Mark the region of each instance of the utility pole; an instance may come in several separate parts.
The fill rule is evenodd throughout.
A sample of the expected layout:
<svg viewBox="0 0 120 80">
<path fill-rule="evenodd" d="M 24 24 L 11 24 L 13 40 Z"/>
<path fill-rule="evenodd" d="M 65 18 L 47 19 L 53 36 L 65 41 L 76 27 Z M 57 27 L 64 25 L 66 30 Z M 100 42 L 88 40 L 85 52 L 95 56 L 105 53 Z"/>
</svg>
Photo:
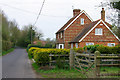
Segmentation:
<svg viewBox="0 0 120 80">
<path fill-rule="evenodd" d="M 31 45 L 32 43 L 32 26 L 30 27 L 31 31 Z"/>
</svg>

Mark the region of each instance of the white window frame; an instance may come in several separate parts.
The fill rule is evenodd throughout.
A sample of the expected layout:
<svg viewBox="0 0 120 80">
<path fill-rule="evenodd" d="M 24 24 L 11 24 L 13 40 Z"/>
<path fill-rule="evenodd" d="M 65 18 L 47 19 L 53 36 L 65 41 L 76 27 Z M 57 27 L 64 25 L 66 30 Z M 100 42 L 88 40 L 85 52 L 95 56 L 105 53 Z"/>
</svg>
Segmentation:
<svg viewBox="0 0 120 80">
<path fill-rule="evenodd" d="M 84 18 L 81 18 L 81 25 L 84 25 Z"/>
<path fill-rule="evenodd" d="M 63 36 L 62 31 L 61 33 L 61 39 Z"/>
<path fill-rule="evenodd" d="M 71 43 L 71 49 L 73 49 L 73 43 Z"/>
<path fill-rule="evenodd" d="M 59 48 L 59 49 L 64 49 L 64 44 L 59 44 Z M 63 47 L 61 48 L 60 47 L 61 45 Z"/>
<path fill-rule="evenodd" d="M 94 43 L 92 42 L 86 42 L 86 46 L 90 45 L 94 45 Z"/>
<path fill-rule="evenodd" d="M 58 34 L 58 40 L 59 38 L 59 32 Z"/>
<path fill-rule="evenodd" d="M 108 43 L 107 46 L 111 47 L 115 46 L 115 43 Z"/>
<path fill-rule="evenodd" d="M 78 43 L 75 43 L 76 48 L 78 48 Z"/>
<path fill-rule="evenodd" d="M 103 29 L 101 28 L 95 28 L 95 35 L 103 35 Z"/>
</svg>

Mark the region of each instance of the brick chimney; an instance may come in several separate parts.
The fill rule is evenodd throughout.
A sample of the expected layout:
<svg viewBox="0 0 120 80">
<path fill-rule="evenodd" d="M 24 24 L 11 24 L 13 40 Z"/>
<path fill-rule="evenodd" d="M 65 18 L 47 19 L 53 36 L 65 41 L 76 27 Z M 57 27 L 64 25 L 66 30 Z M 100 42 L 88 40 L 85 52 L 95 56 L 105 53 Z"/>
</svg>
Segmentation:
<svg viewBox="0 0 120 80">
<path fill-rule="evenodd" d="M 81 13 L 79 12 L 82 10 L 78 9 L 74 9 L 73 12 L 73 17 Z"/>
<path fill-rule="evenodd" d="M 101 14 L 101 18 L 104 22 L 105 20 L 105 12 L 104 8 L 102 8 Z"/>
</svg>

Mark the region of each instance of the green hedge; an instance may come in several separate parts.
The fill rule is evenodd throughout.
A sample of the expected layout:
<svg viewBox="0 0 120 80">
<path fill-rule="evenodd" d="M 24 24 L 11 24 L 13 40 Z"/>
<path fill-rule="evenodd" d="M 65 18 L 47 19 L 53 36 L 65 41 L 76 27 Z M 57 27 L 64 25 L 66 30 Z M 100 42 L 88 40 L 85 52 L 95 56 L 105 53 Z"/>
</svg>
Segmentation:
<svg viewBox="0 0 120 80">
<path fill-rule="evenodd" d="M 120 54 L 120 46 L 111 47 L 105 46 L 100 46 L 97 48 L 98 52 L 99 50 L 101 54 Z"/>
<path fill-rule="evenodd" d="M 91 52 L 92 53 L 94 53 L 96 51 L 100 51 L 101 54 L 120 54 L 120 46 L 116 46 L 112 47 L 100 45 L 88 45 L 90 46 L 86 46 L 82 48 L 74 48 L 75 51 L 81 53 L 87 51 L 87 50 Z"/>
<path fill-rule="evenodd" d="M 33 58 L 36 62 L 37 64 L 41 65 L 49 63 L 49 54 L 58 55 L 66 55 L 70 53 L 70 50 L 68 49 L 48 49 L 40 48 L 32 47 L 28 50 L 28 54 L 29 58 Z M 56 57 L 56 59 L 57 59 L 57 58 Z"/>
</svg>

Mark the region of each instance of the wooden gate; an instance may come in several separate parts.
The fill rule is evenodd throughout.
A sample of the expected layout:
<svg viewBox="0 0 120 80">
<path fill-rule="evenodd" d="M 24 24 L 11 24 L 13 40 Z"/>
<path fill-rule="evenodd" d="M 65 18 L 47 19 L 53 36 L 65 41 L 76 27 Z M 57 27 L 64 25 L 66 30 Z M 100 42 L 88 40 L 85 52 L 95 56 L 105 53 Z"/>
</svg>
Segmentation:
<svg viewBox="0 0 120 80">
<path fill-rule="evenodd" d="M 85 53 L 77 53 L 72 50 L 70 52 L 70 57 L 69 55 L 70 60 L 69 58 L 70 64 L 70 68 L 73 68 L 77 70 L 88 77 L 90 76 L 88 76 L 86 72 L 93 74 L 93 75 L 89 77 L 91 77 L 99 78 L 101 76 L 120 76 L 120 75 L 119 71 L 118 73 L 107 73 L 103 74 L 99 72 L 101 72 L 100 69 L 101 65 L 102 67 L 106 66 L 110 67 L 111 66 L 115 67 L 113 66 L 120 67 L 120 56 L 116 55 L 112 55 L 108 54 L 107 55 L 105 54 L 101 54 L 99 53 L 101 52 L 97 51 L 93 54 L 89 52 Z M 100 63 L 104 61 L 106 62 L 107 61 L 112 61 L 110 62 L 115 61 L 119 62 L 117 63 L 113 63 L 115 64 L 111 63 L 113 64 L 102 63 Z M 93 70 L 92 73 L 89 71 Z"/>
<path fill-rule="evenodd" d="M 69 53 L 72 54 L 73 53 L 72 57 L 73 56 L 74 56 L 73 59 L 74 59 L 73 62 L 74 60 L 73 64 L 73 68 L 79 71 L 79 72 L 83 72 L 81 73 L 85 75 L 88 77 L 86 73 L 87 72 L 91 69 L 92 70 L 94 70 L 94 66 L 93 68 L 94 62 L 94 54 L 92 54 L 88 51 L 87 53 L 77 53 L 73 51 L 74 52 Z M 72 50 L 71 49 L 71 51 L 72 51 Z M 71 59 L 71 56 L 70 57 Z"/>
</svg>

